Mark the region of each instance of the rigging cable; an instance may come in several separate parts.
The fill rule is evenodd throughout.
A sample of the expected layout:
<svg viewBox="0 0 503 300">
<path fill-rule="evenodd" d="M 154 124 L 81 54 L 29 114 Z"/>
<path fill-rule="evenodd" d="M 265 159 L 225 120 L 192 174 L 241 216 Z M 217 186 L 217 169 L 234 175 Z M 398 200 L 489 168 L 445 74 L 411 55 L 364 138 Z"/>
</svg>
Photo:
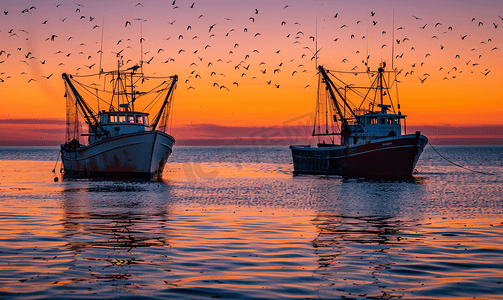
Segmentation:
<svg viewBox="0 0 503 300">
<path fill-rule="evenodd" d="M 437 151 L 433 146 L 429 140 L 428 143 L 437 154 L 445 160 L 452 164 L 456 166 L 472 172 L 478 173 L 486 175 L 495 175 L 495 174 L 478 171 L 467 168 L 453 162 L 446 158 Z"/>
</svg>

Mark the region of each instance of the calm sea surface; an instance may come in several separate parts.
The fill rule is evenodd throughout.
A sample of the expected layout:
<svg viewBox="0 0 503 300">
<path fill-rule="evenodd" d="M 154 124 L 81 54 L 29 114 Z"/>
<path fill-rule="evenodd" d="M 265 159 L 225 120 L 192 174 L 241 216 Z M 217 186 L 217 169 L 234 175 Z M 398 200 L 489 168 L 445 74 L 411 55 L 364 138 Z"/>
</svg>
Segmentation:
<svg viewBox="0 0 503 300">
<path fill-rule="evenodd" d="M 210 298 L 237 299 L 349 299 L 441 299 L 478 298 L 503 299 L 503 146 L 436 146 L 446 158 L 468 168 L 489 174 L 476 173 L 454 166 L 443 159 L 428 145 L 419 162 L 415 182 L 380 182 L 322 176 L 292 176 L 291 152 L 286 146 L 273 147 L 176 147 L 167 164 L 162 182 L 71 180 L 53 181 L 53 169 L 59 148 L 0 147 L 0 298 L 32 299 L 149 298 L 205 299 Z"/>
</svg>

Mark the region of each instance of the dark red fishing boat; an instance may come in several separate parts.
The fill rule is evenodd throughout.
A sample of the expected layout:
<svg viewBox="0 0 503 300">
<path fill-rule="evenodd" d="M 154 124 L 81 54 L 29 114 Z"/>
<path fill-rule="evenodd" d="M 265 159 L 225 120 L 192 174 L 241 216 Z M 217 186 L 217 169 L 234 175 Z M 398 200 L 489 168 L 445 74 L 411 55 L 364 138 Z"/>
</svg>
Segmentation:
<svg viewBox="0 0 503 300">
<path fill-rule="evenodd" d="M 319 66 L 319 81 L 315 128 L 312 136 L 319 138 L 317 146 L 305 145 L 291 145 L 294 168 L 294 174 L 337 175 L 349 177 L 360 177 L 372 179 L 395 180 L 410 179 L 420 156 L 429 139 L 417 132 L 413 134 L 406 134 L 406 116 L 401 114 L 399 104 L 397 104 L 398 112 L 395 112 L 395 107 L 390 96 L 390 90 L 384 76 L 395 72 L 385 72 L 386 63 L 382 63 L 377 72 L 365 71 L 372 83 L 370 87 L 360 87 L 346 84 L 334 75 L 335 71 L 327 71 L 323 66 Z M 359 101 L 360 105 L 354 105 L 355 98 Z M 336 85 L 332 79 L 336 80 Z"/>
</svg>

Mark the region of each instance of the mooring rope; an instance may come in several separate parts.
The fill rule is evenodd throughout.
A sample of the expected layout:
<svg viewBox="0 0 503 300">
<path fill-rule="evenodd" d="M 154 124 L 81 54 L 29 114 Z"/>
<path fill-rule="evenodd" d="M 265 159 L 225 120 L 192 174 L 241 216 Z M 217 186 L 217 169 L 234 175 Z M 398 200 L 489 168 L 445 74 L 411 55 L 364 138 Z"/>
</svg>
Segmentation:
<svg viewBox="0 0 503 300">
<path fill-rule="evenodd" d="M 52 171 L 54 174 L 58 163 L 61 152 L 59 151 L 58 150 L 58 154 L 56 162 L 53 170 Z"/>
<path fill-rule="evenodd" d="M 54 180 L 56 183 L 59 179 L 57 175 L 56 176 L 56 171 L 55 171 L 59 160 L 60 154 L 61 156 L 61 151 L 59 151 L 55 165 L 53 170 L 52 171 L 55 175 Z M 60 172 L 61 174 L 61 169 Z"/>
<path fill-rule="evenodd" d="M 435 148 L 431 143 L 432 142 L 428 141 L 429 144 L 436 153 L 445 160 L 452 164 L 456 166 L 472 172 L 478 173 L 486 175 L 495 175 L 495 174 L 478 171 L 470 169 L 455 163 L 450 160 L 446 158 L 438 152 Z"/>
</svg>

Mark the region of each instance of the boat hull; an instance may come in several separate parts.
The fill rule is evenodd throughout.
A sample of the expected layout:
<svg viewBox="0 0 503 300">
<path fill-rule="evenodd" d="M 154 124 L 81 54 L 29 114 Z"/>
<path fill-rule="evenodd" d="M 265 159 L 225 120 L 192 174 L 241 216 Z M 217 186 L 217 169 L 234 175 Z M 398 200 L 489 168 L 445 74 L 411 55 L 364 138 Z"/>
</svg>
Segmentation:
<svg viewBox="0 0 503 300">
<path fill-rule="evenodd" d="M 426 137 L 417 132 L 414 134 L 379 139 L 370 142 L 345 146 L 321 147 L 297 146 L 290 146 L 292 152 L 294 168 L 294 174 L 335 175 L 339 175 L 349 177 L 360 177 L 372 179 L 397 180 L 412 178 L 412 175 L 417 162 L 424 148 L 428 141 Z"/>
<path fill-rule="evenodd" d="M 74 149 L 66 149 L 62 148 L 62 161 L 65 175 L 75 175 L 85 177 L 139 178 L 145 178 L 149 179 L 162 177 L 162 173 L 166 162 L 171 152 L 176 139 L 160 131 L 145 131 L 112 137 L 84 147 L 78 147 Z"/>
</svg>

